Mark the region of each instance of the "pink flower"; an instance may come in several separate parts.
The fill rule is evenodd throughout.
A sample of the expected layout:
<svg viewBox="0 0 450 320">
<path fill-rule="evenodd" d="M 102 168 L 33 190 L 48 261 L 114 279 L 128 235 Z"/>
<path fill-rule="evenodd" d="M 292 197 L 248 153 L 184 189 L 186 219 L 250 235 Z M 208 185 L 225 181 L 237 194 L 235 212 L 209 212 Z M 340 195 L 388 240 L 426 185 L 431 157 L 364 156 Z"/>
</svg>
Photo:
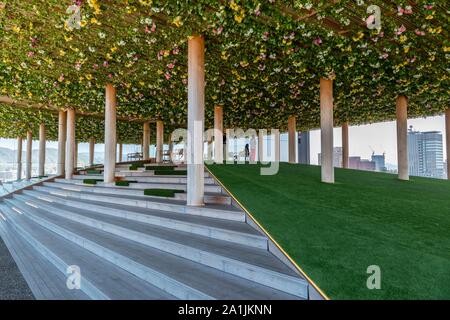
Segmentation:
<svg viewBox="0 0 450 320">
<path fill-rule="evenodd" d="M 266 41 L 269 39 L 269 33 L 268 32 L 264 32 L 262 38 L 265 42 Z"/>
<path fill-rule="evenodd" d="M 166 66 L 170 69 L 172 69 L 176 66 L 175 65 L 174 63 L 170 63 Z"/>
<path fill-rule="evenodd" d="M 406 31 L 406 27 L 402 24 L 400 28 L 395 32 L 396 35 L 400 35 L 404 32 Z"/>
<path fill-rule="evenodd" d="M 27 53 L 27 56 L 31 58 L 32 57 L 34 56 L 34 52 L 30 51 Z"/>
<path fill-rule="evenodd" d="M 218 28 L 213 30 L 213 34 L 218 35 L 220 35 L 222 33 L 223 29 L 223 27 L 221 26 L 219 27 Z"/>
<path fill-rule="evenodd" d="M 421 30 L 417 29 L 415 31 L 416 35 L 420 36 L 424 36 L 425 34 L 425 32 Z"/>
<path fill-rule="evenodd" d="M 104 61 L 103 63 L 103 67 L 108 67 L 109 64 L 108 61 Z"/>
<path fill-rule="evenodd" d="M 108 74 L 108 76 L 110 79 L 114 77 L 113 76 L 110 72 L 110 74 Z"/>
<path fill-rule="evenodd" d="M 313 42 L 314 44 L 318 46 L 322 44 L 322 39 L 319 37 L 313 40 Z"/>
<path fill-rule="evenodd" d="M 171 77 L 170 73 L 166 72 L 165 75 L 166 80 L 169 80 Z"/>
<path fill-rule="evenodd" d="M 98 67 L 98 64 L 93 64 L 93 69 L 98 69 L 99 65 Z"/>
<path fill-rule="evenodd" d="M 150 33 L 150 29 L 148 25 L 146 25 L 145 28 L 145 33 Z"/>
<path fill-rule="evenodd" d="M 380 59 L 387 59 L 389 55 L 388 53 L 383 53 L 385 54 L 380 55 Z"/>
<path fill-rule="evenodd" d="M 156 30 L 156 25 L 154 22 L 152 25 L 151 31 L 153 34 Z"/>
<path fill-rule="evenodd" d="M 177 47 L 175 47 L 172 52 L 174 55 L 178 55 L 179 53 L 179 48 Z"/>
<path fill-rule="evenodd" d="M 424 8 L 427 10 L 431 10 L 433 7 L 433 5 L 424 5 Z"/>
</svg>

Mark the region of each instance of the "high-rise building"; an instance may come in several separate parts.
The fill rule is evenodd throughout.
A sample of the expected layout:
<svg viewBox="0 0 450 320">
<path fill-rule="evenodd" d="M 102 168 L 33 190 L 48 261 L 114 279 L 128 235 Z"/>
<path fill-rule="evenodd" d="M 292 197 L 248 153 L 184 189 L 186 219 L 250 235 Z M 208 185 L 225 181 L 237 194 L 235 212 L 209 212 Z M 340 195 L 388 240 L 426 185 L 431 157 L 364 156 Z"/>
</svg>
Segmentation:
<svg viewBox="0 0 450 320">
<path fill-rule="evenodd" d="M 376 163 L 375 164 L 375 171 L 387 171 L 387 169 L 385 163 L 385 156 L 384 152 L 382 155 L 376 155 L 374 152 L 371 157 L 372 162 Z"/>
<path fill-rule="evenodd" d="M 309 131 L 305 131 L 298 134 L 298 162 L 302 164 L 310 164 L 310 135 Z"/>
<path fill-rule="evenodd" d="M 438 131 L 428 131 L 426 132 L 414 131 L 411 125 L 408 131 L 408 150 L 409 174 L 413 176 L 420 176 L 438 178 L 444 178 L 444 173 L 443 148 L 442 137 L 442 133 Z"/>
<path fill-rule="evenodd" d="M 334 167 L 341 167 L 343 166 L 342 161 L 343 163 L 343 154 L 342 147 L 334 147 L 333 150 L 333 163 Z M 319 153 L 318 156 L 318 164 L 321 165 L 321 153 Z"/>
<path fill-rule="evenodd" d="M 376 169 L 376 164 L 372 159 L 372 161 L 364 159 L 363 158 L 362 160 L 360 156 L 353 156 L 349 157 L 349 168 L 353 169 L 371 171 L 375 171 Z"/>
</svg>

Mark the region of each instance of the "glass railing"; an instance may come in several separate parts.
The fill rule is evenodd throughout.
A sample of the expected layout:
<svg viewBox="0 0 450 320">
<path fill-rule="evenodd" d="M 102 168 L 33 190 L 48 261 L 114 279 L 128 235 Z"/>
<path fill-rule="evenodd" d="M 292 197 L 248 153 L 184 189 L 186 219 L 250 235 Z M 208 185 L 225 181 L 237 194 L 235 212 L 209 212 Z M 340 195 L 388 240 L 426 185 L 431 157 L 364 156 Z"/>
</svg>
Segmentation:
<svg viewBox="0 0 450 320">
<path fill-rule="evenodd" d="M 44 177 L 34 177 L 29 180 L 24 179 L 16 181 L 2 182 L 0 180 L 0 196 L 4 196 L 15 191 L 26 187 L 46 179 L 50 176 L 46 176 Z"/>
</svg>

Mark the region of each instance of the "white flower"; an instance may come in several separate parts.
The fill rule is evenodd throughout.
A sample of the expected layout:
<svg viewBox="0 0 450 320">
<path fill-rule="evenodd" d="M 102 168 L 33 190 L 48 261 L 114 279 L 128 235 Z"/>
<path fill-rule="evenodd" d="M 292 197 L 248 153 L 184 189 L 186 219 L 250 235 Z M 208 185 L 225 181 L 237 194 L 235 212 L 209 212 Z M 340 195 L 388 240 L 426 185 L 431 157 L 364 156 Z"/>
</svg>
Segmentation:
<svg viewBox="0 0 450 320">
<path fill-rule="evenodd" d="M 106 36 L 106 34 L 102 32 L 99 32 L 98 35 L 101 39 L 104 39 Z"/>
</svg>

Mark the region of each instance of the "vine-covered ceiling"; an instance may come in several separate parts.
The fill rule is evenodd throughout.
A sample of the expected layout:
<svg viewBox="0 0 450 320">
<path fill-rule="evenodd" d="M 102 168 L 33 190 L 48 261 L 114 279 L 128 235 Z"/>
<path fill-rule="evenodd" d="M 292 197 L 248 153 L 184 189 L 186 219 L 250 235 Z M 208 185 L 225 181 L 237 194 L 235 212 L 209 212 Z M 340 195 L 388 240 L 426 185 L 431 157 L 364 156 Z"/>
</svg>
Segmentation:
<svg viewBox="0 0 450 320">
<path fill-rule="evenodd" d="M 319 77 L 334 78 L 335 116 L 337 125 L 344 121 L 358 124 L 395 118 L 395 98 L 401 94 L 409 97 L 409 117 L 439 114 L 449 107 L 449 1 L 313 0 L 113 0 L 50 0 L 44 1 L 0 0 L 0 95 L 19 101 L 29 101 L 56 109 L 74 107 L 79 112 L 104 113 L 104 84 L 111 81 L 118 90 L 118 116 L 145 119 L 163 119 L 168 127 L 185 126 L 187 114 L 187 40 L 190 35 L 201 34 L 205 36 L 206 56 L 206 125 L 212 125 L 214 105 L 224 105 L 224 127 L 261 128 L 286 128 L 288 115 L 296 115 L 299 129 L 316 128 L 319 123 Z M 40 111 L 24 111 L 2 104 L 0 115 L 1 136 L 13 137 L 30 124 L 35 130 L 39 121 L 58 122 L 53 114 Z M 82 117 L 80 140 L 92 136 L 102 139 L 101 120 Z M 119 135 L 125 140 L 136 140 L 141 138 L 141 123 L 127 123 L 119 125 Z M 370 5 L 379 6 L 381 15 L 380 28 L 368 28 L 379 19 L 366 11 Z"/>
</svg>

